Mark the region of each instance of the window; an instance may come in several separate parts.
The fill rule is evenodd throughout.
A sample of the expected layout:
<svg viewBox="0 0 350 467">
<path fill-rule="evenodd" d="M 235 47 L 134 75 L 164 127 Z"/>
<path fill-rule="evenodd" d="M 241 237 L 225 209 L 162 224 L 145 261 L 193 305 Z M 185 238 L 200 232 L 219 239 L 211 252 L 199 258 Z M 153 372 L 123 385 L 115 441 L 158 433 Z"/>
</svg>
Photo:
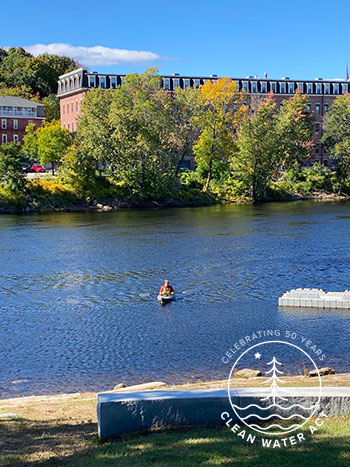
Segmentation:
<svg viewBox="0 0 350 467">
<path fill-rule="evenodd" d="M 325 115 L 328 111 L 328 104 L 324 104 L 324 113 Z"/>
<path fill-rule="evenodd" d="M 104 76 L 100 76 L 99 79 L 99 83 L 101 88 L 106 88 L 106 77 Z"/>
<path fill-rule="evenodd" d="M 65 104 L 62 104 L 62 115 L 66 114 L 65 113 Z"/>
<path fill-rule="evenodd" d="M 285 94 L 286 92 L 286 83 L 282 82 L 281 84 L 280 82 L 280 92 L 281 94 Z"/>
<path fill-rule="evenodd" d="M 69 103 L 67 103 L 67 110 L 66 108 L 67 112 L 65 113 L 69 114 Z"/>
<path fill-rule="evenodd" d="M 180 79 L 178 78 L 173 78 L 173 89 L 177 88 L 175 87 L 180 87 Z"/>
<path fill-rule="evenodd" d="M 2 143 L 5 144 L 7 143 L 7 134 L 2 134 Z"/>
<path fill-rule="evenodd" d="M 18 143 L 18 134 L 14 134 L 13 137 L 13 142 Z"/>
<path fill-rule="evenodd" d="M 74 103 L 72 100 L 71 105 L 71 113 L 75 112 L 74 111 Z"/>
<path fill-rule="evenodd" d="M 312 83 L 307 83 L 307 94 L 312 94 L 313 92 L 313 87 Z"/>
<path fill-rule="evenodd" d="M 114 90 L 116 87 L 116 77 L 111 77 L 110 81 L 111 85 L 111 86 Z"/>
<path fill-rule="evenodd" d="M 7 121 L 6 119 L 2 119 L 1 122 L 1 128 L 3 129 L 7 129 Z"/>
<path fill-rule="evenodd" d="M 330 94 L 330 85 L 329 83 L 325 83 L 324 86 L 324 94 Z"/>
<path fill-rule="evenodd" d="M 261 89 L 261 93 L 266 93 L 267 91 L 267 83 L 265 82 L 261 82 L 260 85 Z"/>
<path fill-rule="evenodd" d="M 29 119 L 28 122 L 28 124 L 33 124 L 33 120 Z"/>
<path fill-rule="evenodd" d="M 200 79 L 195 79 L 194 82 L 194 86 L 197 90 L 200 86 Z"/>
<path fill-rule="evenodd" d="M 321 83 L 317 83 L 316 86 L 316 94 L 321 94 L 322 88 L 322 87 Z"/>
<path fill-rule="evenodd" d="M 339 94 L 339 84 L 333 84 L 333 93 L 335 94 Z"/>
<path fill-rule="evenodd" d="M 271 91 L 275 93 L 277 92 L 277 83 L 275 82 L 271 82 L 270 85 Z"/>
<path fill-rule="evenodd" d="M 95 76 L 89 76 L 89 87 L 94 87 L 95 85 Z"/>
<path fill-rule="evenodd" d="M 242 86 L 242 87 L 244 91 L 249 92 L 248 89 L 248 83 L 247 81 L 243 81 Z"/>
<path fill-rule="evenodd" d="M 316 145 L 315 152 L 317 155 L 319 152 L 319 145 Z"/>
<path fill-rule="evenodd" d="M 125 82 L 125 78 L 123 75 L 121 78 L 121 83 L 123 86 Z"/>
<path fill-rule="evenodd" d="M 72 131 L 73 133 L 74 131 L 74 123 L 73 121 L 71 125 Z"/>
<path fill-rule="evenodd" d="M 68 130 L 70 130 L 70 123 L 68 123 L 67 126 Z"/>
<path fill-rule="evenodd" d="M 348 91 L 348 85 L 347 83 L 343 83 L 342 86 L 342 90 L 343 94 L 347 93 Z"/>
<path fill-rule="evenodd" d="M 310 112 L 311 110 L 311 103 L 308 103 L 307 106 L 307 111 Z"/>
<path fill-rule="evenodd" d="M 317 123 L 315 125 L 315 133 L 319 133 L 320 129 L 320 125 L 321 124 Z"/>
<path fill-rule="evenodd" d="M 251 92 L 253 93 L 257 93 L 257 83 L 256 81 L 252 81 L 251 84 Z"/>
<path fill-rule="evenodd" d="M 78 112 L 78 100 L 76 100 L 76 112 Z"/>
<path fill-rule="evenodd" d="M 186 88 L 190 86 L 190 79 L 184 79 L 184 88 Z"/>
<path fill-rule="evenodd" d="M 15 119 L 13 121 L 13 129 L 18 129 L 18 121 L 19 120 Z"/>
<path fill-rule="evenodd" d="M 293 94 L 294 92 L 294 83 L 288 83 L 288 92 L 289 94 Z"/>
<path fill-rule="evenodd" d="M 297 89 L 301 91 L 302 93 L 303 91 L 303 83 L 297 83 Z"/>
<path fill-rule="evenodd" d="M 320 114 L 320 104 L 316 104 L 315 107 L 315 112 L 316 114 Z"/>
<path fill-rule="evenodd" d="M 170 88 L 170 79 L 168 78 L 164 78 L 163 81 L 163 87 L 165 90 L 169 90 Z"/>
</svg>

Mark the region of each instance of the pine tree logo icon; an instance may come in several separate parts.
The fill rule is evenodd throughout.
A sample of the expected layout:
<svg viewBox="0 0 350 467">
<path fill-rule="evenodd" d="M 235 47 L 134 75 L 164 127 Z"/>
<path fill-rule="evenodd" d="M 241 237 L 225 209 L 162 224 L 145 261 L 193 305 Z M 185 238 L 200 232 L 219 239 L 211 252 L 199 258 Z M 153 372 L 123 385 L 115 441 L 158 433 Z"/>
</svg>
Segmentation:
<svg viewBox="0 0 350 467">
<path fill-rule="evenodd" d="M 289 399 L 280 395 L 278 383 L 284 383 L 284 381 L 279 378 L 277 374 L 283 374 L 283 371 L 281 371 L 276 367 L 276 363 L 278 365 L 282 365 L 281 363 L 277 361 L 276 357 L 274 356 L 272 360 L 268 363 L 268 365 L 272 365 L 272 368 L 268 371 L 265 373 L 268 374 L 272 373 L 272 376 L 264 383 L 271 383 L 270 387 L 268 388 L 271 390 L 271 394 L 266 397 L 261 399 L 262 402 L 271 398 L 273 402 L 273 405 L 276 405 L 276 399 L 287 401 Z"/>
</svg>

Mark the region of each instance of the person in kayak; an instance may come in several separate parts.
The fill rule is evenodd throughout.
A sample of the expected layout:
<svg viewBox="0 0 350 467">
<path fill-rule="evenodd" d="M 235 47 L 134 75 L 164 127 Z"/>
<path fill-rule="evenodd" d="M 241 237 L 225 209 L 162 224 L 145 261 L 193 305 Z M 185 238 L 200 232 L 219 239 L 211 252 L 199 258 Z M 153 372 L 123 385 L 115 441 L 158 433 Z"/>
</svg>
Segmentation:
<svg viewBox="0 0 350 467">
<path fill-rule="evenodd" d="M 174 290 L 172 286 L 170 285 L 168 280 L 165 280 L 163 285 L 161 287 L 159 293 L 160 295 L 169 296 L 174 295 Z"/>
</svg>

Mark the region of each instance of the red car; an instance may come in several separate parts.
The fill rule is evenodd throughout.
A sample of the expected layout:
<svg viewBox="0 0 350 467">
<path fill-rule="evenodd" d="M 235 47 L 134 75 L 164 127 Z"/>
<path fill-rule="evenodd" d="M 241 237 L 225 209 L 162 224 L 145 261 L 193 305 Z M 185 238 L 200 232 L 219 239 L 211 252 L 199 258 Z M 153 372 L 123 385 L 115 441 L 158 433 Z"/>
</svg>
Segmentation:
<svg viewBox="0 0 350 467">
<path fill-rule="evenodd" d="M 45 173 L 46 171 L 45 167 L 44 167 L 40 164 L 38 163 L 36 163 L 32 165 L 31 170 L 32 171 L 38 173 Z"/>
</svg>

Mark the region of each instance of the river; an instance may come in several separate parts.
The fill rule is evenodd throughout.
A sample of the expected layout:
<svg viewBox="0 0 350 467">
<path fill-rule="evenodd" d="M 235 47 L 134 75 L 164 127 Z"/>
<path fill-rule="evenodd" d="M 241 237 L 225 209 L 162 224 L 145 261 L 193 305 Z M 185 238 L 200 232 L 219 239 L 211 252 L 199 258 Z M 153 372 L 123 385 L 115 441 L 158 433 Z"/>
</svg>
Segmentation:
<svg viewBox="0 0 350 467">
<path fill-rule="evenodd" d="M 227 349 L 244 336 L 263 329 L 289 329 L 309 337 L 326 355 L 325 363 L 339 371 L 350 371 L 350 311 L 282 310 L 277 307 L 278 296 L 293 287 L 318 287 L 328 291 L 339 291 L 350 288 L 350 203 L 295 202 L 266 204 L 261 206 L 235 205 L 156 210 L 133 210 L 102 213 L 62 213 L 35 215 L 4 215 L 0 217 L 1 259 L 0 397 L 109 389 L 119 382 L 132 383 L 159 380 L 174 382 L 228 377 L 228 369 L 221 360 Z M 179 299 L 162 308 L 156 301 L 158 289 L 165 277 L 169 279 Z M 292 362 L 296 373 L 300 371 L 301 361 Z"/>
</svg>

